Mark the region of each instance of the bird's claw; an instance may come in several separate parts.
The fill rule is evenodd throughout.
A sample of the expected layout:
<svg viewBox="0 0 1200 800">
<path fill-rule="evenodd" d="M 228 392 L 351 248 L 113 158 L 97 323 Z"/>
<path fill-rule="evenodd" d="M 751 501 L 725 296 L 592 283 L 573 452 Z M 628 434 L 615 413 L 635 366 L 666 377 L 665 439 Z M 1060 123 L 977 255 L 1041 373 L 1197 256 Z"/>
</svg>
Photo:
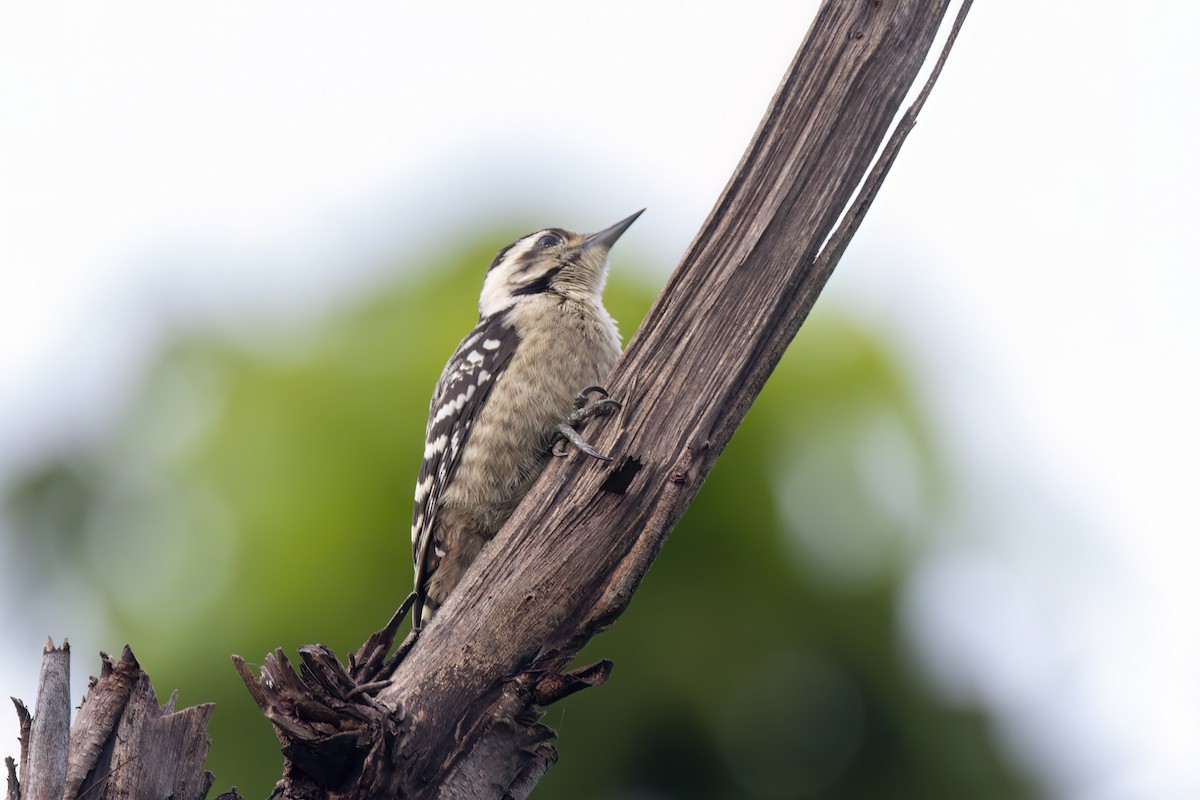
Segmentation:
<svg viewBox="0 0 1200 800">
<path fill-rule="evenodd" d="M 575 427 L 593 417 L 611 414 L 621 409 L 621 403 L 610 397 L 604 388 L 597 386 L 590 386 L 580 392 L 574 400 L 574 409 L 563 422 L 557 425 L 551 448 L 551 454 L 557 457 L 565 457 L 568 453 L 565 443 L 570 443 L 589 456 L 605 462 L 612 462 L 612 458 L 597 451 L 578 433 Z M 600 399 L 589 402 L 590 395 L 599 393 Z"/>
</svg>

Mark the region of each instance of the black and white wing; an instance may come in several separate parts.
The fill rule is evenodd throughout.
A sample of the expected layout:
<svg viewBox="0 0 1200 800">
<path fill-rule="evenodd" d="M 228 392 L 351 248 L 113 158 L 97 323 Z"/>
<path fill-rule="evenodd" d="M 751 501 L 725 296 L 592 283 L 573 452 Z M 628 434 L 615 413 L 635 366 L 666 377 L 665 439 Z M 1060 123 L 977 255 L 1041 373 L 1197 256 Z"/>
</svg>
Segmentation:
<svg viewBox="0 0 1200 800">
<path fill-rule="evenodd" d="M 510 361 L 519 341 L 515 328 L 508 323 L 506 311 L 481 320 L 462 341 L 442 372 L 433 395 L 427 427 L 425 448 L 415 492 L 412 527 L 413 554 L 416 573 L 417 615 L 424 602 L 428 580 L 441 558 L 435 535 L 442 491 L 452 482 L 473 427 L 495 382 Z"/>
</svg>

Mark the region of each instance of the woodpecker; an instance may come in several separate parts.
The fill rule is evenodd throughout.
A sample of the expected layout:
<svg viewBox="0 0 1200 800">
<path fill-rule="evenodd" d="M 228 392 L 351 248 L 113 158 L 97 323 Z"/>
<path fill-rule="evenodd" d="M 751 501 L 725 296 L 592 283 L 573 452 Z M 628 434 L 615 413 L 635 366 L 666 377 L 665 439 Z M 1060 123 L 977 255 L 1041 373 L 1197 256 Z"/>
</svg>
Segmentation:
<svg viewBox="0 0 1200 800">
<path fill-rule="evenodd" d="M 415 577 L 414 628 L 421 628 L 423 612 L 431 614 L 443 603 L 487 541 L 497 533 L 543 470 L 550 454 L 565 455 L 559 444 L 569 441 L 590 456 L 604 460 L 573 428 L 589 418 L 621 407 L 600 386 L 622 352 L 616 325 L 602 304 L 611 247 L 643 211 L 591 235 L 551 227 L 530 233 L 499 251 L 486 273 L 479 302 L 479 321 L 450 357 L 434 389 L 426 432 L 425 448 L 415 491 L 412 531 Z"/>
</svg>

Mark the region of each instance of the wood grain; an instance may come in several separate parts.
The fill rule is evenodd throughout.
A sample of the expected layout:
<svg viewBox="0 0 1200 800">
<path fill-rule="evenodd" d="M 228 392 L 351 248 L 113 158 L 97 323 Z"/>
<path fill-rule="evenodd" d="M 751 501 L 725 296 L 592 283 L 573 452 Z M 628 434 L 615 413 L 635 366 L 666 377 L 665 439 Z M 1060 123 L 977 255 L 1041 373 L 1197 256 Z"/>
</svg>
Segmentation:
<svg viewBox="0 0 1200 800">
<path fill-rule="evenodd" d="M 847 236 L 832 240 L 840 218 L 849 210 L 855 226 L 865 208 L 855 210 L 854 198 L 928 52 L 947 9 L 948 0 L 911 0 L 904 2 L 826 2 L 822 6 L 734 175 L 609 379 L 608 390 L 625 404 L 620 415 L 588 427 L 588 435 L 600 450 L 641 464 L 622 494 L 602 491 L 615 468 L 579 457 L 553 463 L 404 660 L 378 701 L 403 709 L 409 723 L 400 789 L 409 797 L 445 796 L 455 771 L 481 743 L 511 730 L 509 760 L 492 764 L 493 792 L 474 796 L 505 797 L 510 776 L 544 769 L 544 755 L 517 744 L 538 728 L 502 710 L 502 699 L 514 692 L 527 697 L 526 716 L 536 718 L 532 687 L 539 678 L 563 670 L 580 647 L 621 613 L 800 326 L 837 262 L 821 255 L 828 242 L 843 248 Z"/>
</svg>

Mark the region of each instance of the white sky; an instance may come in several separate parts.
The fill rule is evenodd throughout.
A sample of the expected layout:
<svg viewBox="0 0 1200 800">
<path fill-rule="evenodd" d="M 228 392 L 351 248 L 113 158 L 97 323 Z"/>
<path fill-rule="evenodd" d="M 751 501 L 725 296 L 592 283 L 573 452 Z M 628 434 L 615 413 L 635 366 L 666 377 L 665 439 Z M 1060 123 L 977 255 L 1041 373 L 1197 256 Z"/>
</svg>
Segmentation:
<svg viewBox="0 0 1200 800">
<path fill-rule="evenodd" d="M 244 304 L 308 305 L 370 278 L 371 254 L 402 244 L 424 253 L 465 214 L 523 204 L 561 215 L 527 223 L 598 227 L 648 205 L 634 232 L 641 247 L 672 265 L 723 187 L 812 17 L 816 4 L 759 1 L 736 4 L 609 2 L 599 11 L 569 4 L 227 3 L 7 3 L 0 7 L 0 476 L 51 443 L 85 429 L 121 396 L 115 388 L 149 347 L 159 319 L 183 314 L 233 318 Z M 1200 797 L 1200 530 L 1194 509 L 1200 323 L 1193 307 L 1200 288 L 1191 226 L 1200 182 L 1197 166 L 1200 3 L 980 0 L 947 70 L 826 298 L 874 321 L 912 351 L 931 407 L 947 419 L 954 450 L 1011 480 L 986 491 L 999 543 L 959 545 L 929 562 L 912 587 L 908 612 L 921 660 L 956 690 L 998 707 L 1009 744 L 1045 771 L 1061 798 Z M 39 637 L 3 626 L 2 693 L 32 698 Z M 13 720 L 0 713 L 0 755 L 15 749 Z"/>
</svg>

